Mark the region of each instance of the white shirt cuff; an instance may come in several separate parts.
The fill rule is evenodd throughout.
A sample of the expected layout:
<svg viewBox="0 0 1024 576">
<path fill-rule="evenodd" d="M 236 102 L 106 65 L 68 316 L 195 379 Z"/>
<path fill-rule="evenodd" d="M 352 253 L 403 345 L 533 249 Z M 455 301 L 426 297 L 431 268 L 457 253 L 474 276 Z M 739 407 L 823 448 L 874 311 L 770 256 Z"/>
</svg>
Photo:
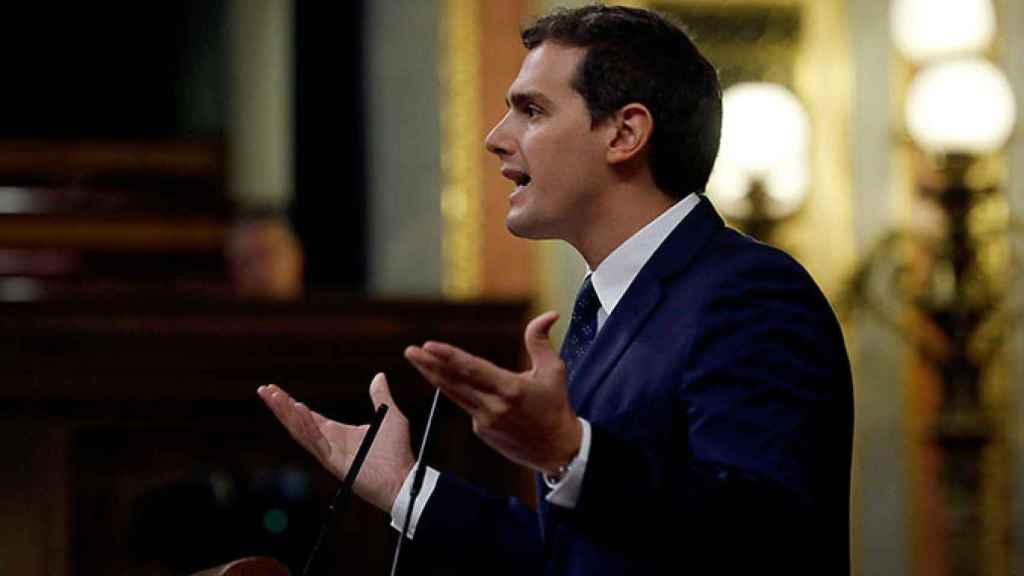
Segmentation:
<svg viewBox="0 0 1024 576">
<path fill-rule="evenodd" d="M 413 539 L 418 521 L 437 483 L 440 472 L 428 466 L 425 471 L 422 485 L 410 520 L 408 538 Z M 406 478 L 393 504 L 391 511 L 391 526 L 401 532 L 404 525 L 406 512 L 410 503 L 412 485 L 416 470 L 415 465 Z"/>
<path fill-rule="evenodd" d="M 578 418 L 582 426 L 582 437 L 579 451 L 570 463 L 564 476 L 556 482 L 552 481 L 547 475 L 543 475 L 544 482 L 551 489 L 544 499 L 548 502 L 565 508 L 574 509 L 578 501 L 583 481 L 591 443 L 591 428 L 589 422 L 582 418 Z"/>
</svg>

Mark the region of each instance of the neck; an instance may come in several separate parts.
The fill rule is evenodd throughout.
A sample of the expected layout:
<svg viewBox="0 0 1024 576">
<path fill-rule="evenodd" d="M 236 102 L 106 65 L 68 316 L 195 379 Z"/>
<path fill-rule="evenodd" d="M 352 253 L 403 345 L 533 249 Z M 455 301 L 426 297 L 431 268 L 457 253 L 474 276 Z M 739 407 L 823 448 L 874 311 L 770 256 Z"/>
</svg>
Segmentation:
<svg viewBox="0 0 1024 576">
<path fill-rule="evenodd" d="M 602 196 L 603 201 L 594 206 L 587 225 L 573 238 L 567 238 L 585 260 L 591 270 L 596 270 L 602 261 L 620 245 L 672 206 L 678 200 L 668 196 L 652 184 L 642 186 L 628 185 L 620 185 Z"/>
</svg>

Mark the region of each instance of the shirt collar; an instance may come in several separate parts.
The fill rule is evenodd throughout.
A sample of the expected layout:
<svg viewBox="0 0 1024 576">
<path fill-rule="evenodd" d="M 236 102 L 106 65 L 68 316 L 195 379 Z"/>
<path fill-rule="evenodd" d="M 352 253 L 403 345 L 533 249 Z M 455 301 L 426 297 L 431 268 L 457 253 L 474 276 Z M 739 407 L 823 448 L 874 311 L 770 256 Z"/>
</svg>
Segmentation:
<svg viewBox="0 0 1024 576">
<path fill-rule="evenodd" d="M 605 313 L 610 315 L 642 268 L 661 244 L 700 201 L 699 194 L 691 193 L 654 219 L 618 246 L 603 260 L 593 272 L 588 269 L 594 289 Z"/>
</svg>

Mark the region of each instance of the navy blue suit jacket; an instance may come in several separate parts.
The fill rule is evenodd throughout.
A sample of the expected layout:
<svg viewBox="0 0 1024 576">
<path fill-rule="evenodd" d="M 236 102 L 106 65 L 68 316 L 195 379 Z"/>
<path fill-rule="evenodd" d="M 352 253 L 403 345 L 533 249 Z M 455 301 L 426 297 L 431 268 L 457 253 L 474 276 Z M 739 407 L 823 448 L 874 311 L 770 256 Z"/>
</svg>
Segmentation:
<svg viewBox="0 0 1024 576">
<path fill-rule="evenodd" d="M 544 484 L 537 514 L 517 499 L 493 496 L 443 474 L 418 524 L 414 546 L 436 572 L 502 574 L 786 573 L 849 574 L 848 520 L 853 408 L 850 370 L 841 331 L 829 304 L 806 271 L 788 255 L 727 228 L 707 199 L 703 199 L 650 258 L 608 319 L 568 384 L 574 409 L 593 426 L 591 453 L 577 506 L 573 511 L 544 502 Z"/>
</svg>

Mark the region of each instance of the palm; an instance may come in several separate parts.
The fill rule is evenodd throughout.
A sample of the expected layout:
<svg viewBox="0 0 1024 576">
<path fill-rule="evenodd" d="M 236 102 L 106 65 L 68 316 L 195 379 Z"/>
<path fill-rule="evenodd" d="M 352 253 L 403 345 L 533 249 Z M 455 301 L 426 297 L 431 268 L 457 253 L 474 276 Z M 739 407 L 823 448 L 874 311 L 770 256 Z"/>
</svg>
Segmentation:
<svg viewBox="0 0 1024 576">
<path fill-rule="evenodd" d="M 567 462 L 579 451 L 583 429 L 571 406 L 566 386 L 565 365 L 553 349 L 548 338 L 548 333 L 558 314 L 548 312 L 532 320 L 526 328 L 525 343 L 533 365 L 532 369 L 519 373 L 511 372 L 453 346 L 437 342 L 427 342 L 421 347 L 412 346 L 406 349 L 406 356 L 426 379 L 443 392 L 472 418 L 474 431 L 483 441 L 514 462 L 542 471 L 553 471 Z"/>
<path fill-rule="evenodd" d="M 361 497 L 373 503 L 375 493 L 380 492 L 398 492 L 406 475 L 402 473 L 395 484 L 396 476 L 393 471 L 403 469 L 413 458 L 409 442 L 408 423 L 404 416 L 394 410 L 398 417 L 392 417 L 389 410 L 389 417 L 385 418 L 354 484 L 355 491 Z M 314 454 L 330 472 L 339 478 L 344 478 L 368 430 L 369 425 L 353 426 L 327 419 L 318 413 L 312 412 L 313 419 L 326 442 L 326 451 L 324 455 Z"/>
<path fill-rule="evenodd" d="M 382 510 L 389 511 L 414 461 L 410 447 L 408 421 L 395 405 L 390 395 L 384 375 L 378 375 L 371 385 L 371 396 L 376 404 L 386 403 L 390 409 L 353 485 L 355 493 Z M 328 419 L 291 398 L 284 390 L 272 385 L 259 388 L 259 395 L 295 440 L 320 461 L 323 466 L 340 479 L 345 476 L 369 427 L 348 425 Z"/>
</svg>

